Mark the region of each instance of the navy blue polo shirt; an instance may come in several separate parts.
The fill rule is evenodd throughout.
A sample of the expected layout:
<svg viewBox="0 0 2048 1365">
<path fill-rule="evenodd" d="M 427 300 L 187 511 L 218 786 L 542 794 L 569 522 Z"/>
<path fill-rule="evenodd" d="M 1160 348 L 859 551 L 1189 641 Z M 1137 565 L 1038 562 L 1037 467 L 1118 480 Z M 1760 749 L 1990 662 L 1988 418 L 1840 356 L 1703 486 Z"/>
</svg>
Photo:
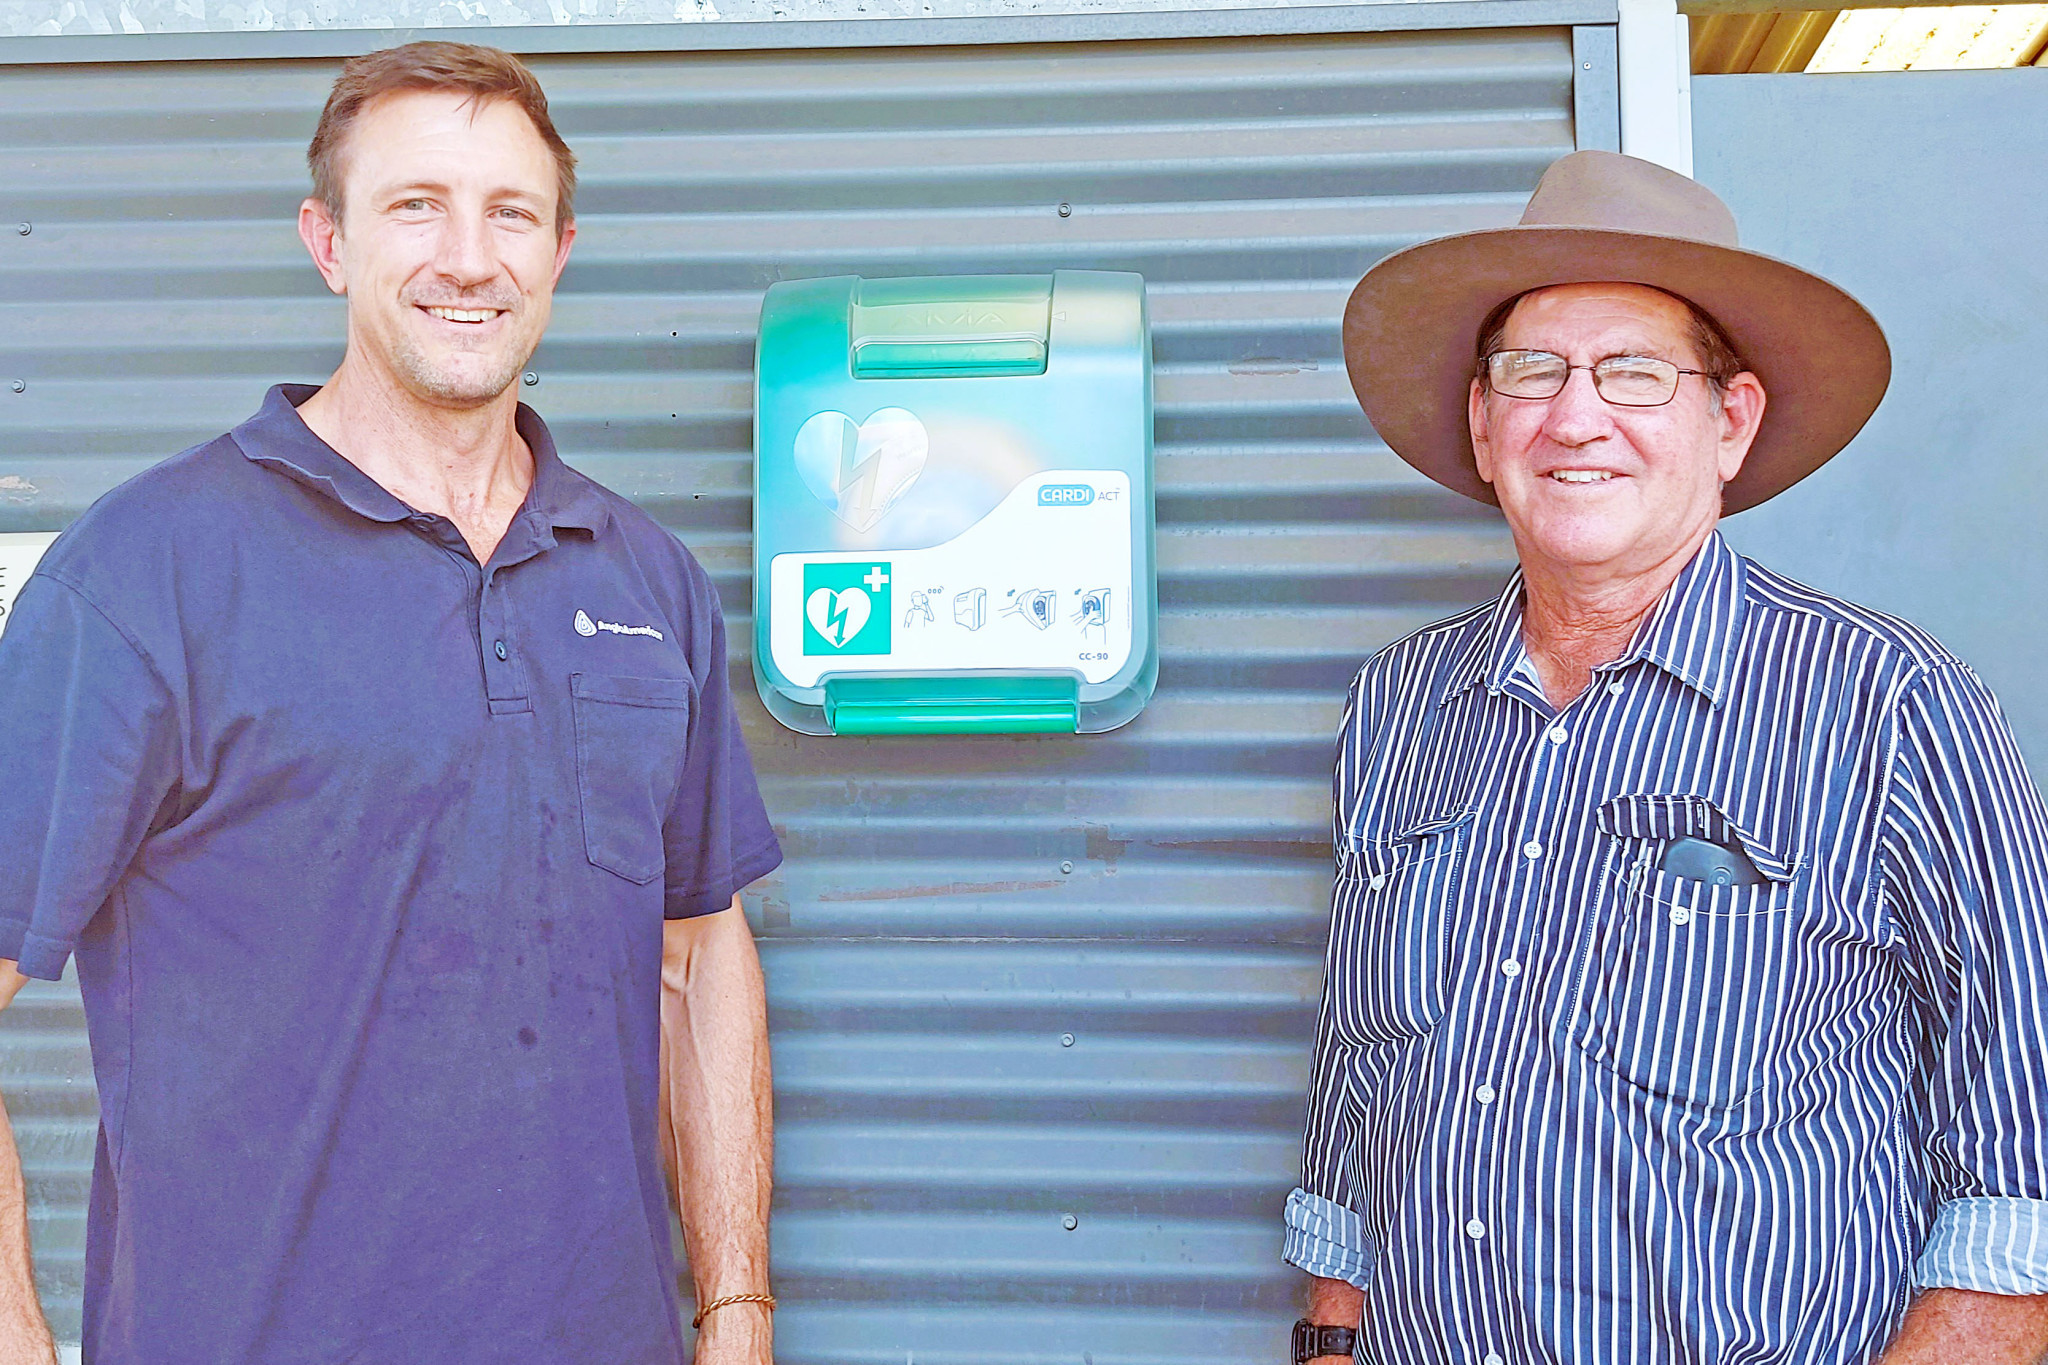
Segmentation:
<svg viewBox="0 0 2048 1365">
<path fill-rule="evenodd" d="M 536 463 L 532 492 L 487 566 L 478 566 L 451 522 L 411 510 L 314 436 L 294 411 L 313 389 L 284 386 L 233 433 L 163 463 L 107 495 L 47 552 L 0 644 L 0 955 L 47 979 L 77 959 L 102 1110 L 88 1233 L 85 1352 L 98 1365 L 680 1362 L 682 1353 L 657 1126 L 660 962 L 664 919 L 716 911 L 781 859 L 732 710 L 719 602 L 701 566 L 645 513 L 560 463 L 544 425 L 522 406 L 517 423 Z"/>
</svg>

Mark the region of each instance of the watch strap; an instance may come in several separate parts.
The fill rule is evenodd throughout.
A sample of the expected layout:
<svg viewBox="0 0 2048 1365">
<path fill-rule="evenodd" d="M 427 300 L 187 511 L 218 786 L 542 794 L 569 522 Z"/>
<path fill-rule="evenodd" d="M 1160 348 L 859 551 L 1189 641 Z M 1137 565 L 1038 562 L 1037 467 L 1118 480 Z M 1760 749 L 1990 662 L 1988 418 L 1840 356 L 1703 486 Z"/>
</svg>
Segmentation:
<svg viewBox="0 0 2048 1365">
<path fill-rule="evenodd" d="M 1294 1365 L 1304 1365 L 1308 1361 L 1327 1356 L 1353 1356 L 1355 1341 L 1355 1329 L 1348 1327 L 1313 1324 L 1304 1319 L 1296 1323 L 1293 1328 L 1291 1358 Z"/>
</svg>

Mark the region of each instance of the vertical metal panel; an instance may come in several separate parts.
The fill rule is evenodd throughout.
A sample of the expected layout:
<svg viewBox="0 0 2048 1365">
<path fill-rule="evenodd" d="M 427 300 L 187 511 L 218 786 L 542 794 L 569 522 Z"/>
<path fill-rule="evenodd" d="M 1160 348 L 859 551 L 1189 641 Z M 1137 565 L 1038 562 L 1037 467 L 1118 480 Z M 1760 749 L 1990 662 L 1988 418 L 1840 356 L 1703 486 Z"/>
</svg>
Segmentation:
<svg viewBox="0 0 2048 1365">
<path fill-rule="evenodd" d="M 651 508 L 711 568 L 746 648 L 751 333 L 761 289 L 785 276 L 1107 268 L 1145 274 L 1155 326 L 1163 670 L 1157 702 L 1129 729 L 1097 739 L 809 740 L 778 729 L 754 708 L 746 658 L 732 661 L 769 802 L 792 856 L 750 905 L 767 939 L 781 1126 L 776 1258 L 785 1362 L 1274 1360 L 1294 1312 L 1295 1276 L 1278 1261 L 1280 1201 L 1291 1184 L 1326 908 L 1329 748 L 1345 683 L 1365 653 L 1496 588 L 1512 557 L 1496 517 L 1424 482 L 1370 436 L 1343 374 L 1337 322 L 1350 285 L 1381 254 L 1435 232 L 1512 221 L 1545 164 L 1573 146 L 1573 36 L 1561 28 L 966 49 L 557 58 L 536 62 L 585 169 L 581 238 L 530 390 L 572 462 Z M 291 233 L 304 144 L 332 68 L 319 62 L 8 70 L 0 89 L 0 378 L 24 377 L 26 393 L 0 392 L 0 529 L 58 528 L 118 479 L 241 418 L 276 378 L 318 379 L 336 359 L 341 323 Z M 74 993 L 37 986 L 0 1029 L 0 1070 L 28 1152 L 46 1292 L 63 1331 L 75 1331 L 80 1212 L 91 1150 L 89 1078 Z"/>
<path fill-rule="evenodd" d="M 1804 482 L 1728 524 L 1733 544 L 1784 572 L 1927 627 L 1972 665 L 1996 693 L 2038 780 L 2048 772 L 2048 620 L 2039 586 L 2048 579 L 2048 438 L 2043 435 L 2039 359 L 2048 349 L 2048 262 L 2041 229 L 2048 202 L 2048 71 L 2022 69 L 1831 75 L 1730 75 L 1696 82 L 1702 178 L 1736 213 L 1745 244 L 1819 272 L 1856 294 L 1886 329 L 1895 363 L 1890 395 L 1851 446 Z M 1881 175 L 1858 169 L 1872 146 L 1886 149 Z"/>
<path fill-rule="evenodd" d="M 1577 150 L 1620 151 L 1621 134 L 1618 89 L 1618 46 L 1616 25 L 1579 25 L 1572 28 L 1573 54 L 1577 68 L 1574 74 L 1574 112 Z"/>
</svg>

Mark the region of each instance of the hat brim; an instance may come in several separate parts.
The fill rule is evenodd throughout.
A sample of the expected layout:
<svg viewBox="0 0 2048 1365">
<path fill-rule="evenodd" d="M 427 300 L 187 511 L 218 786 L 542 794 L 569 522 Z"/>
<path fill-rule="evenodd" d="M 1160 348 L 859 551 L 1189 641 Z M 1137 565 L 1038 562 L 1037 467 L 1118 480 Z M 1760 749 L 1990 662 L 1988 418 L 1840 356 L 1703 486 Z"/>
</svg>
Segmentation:
<svg viewBox="0 0 2048 1365">
<path fill-rule="evenodd" d="M 1347 368 L 1358 399 L 1380 437 L 1409 464 L 1450 489 L 1491 505 L 1499 501 L 1474 466 L 1467 412 L 1479 328 L 1497 305 L 1529 290 L 1569 283 L 1638 283 L 1682 297 L 1714 319 L 1767 392 L 1766 413 L 1740 473 L 1723 490 L 1724 515 L 1755 506 L 1805 478 L 1846 446 L 1873 414 L 1890 382 L 1891 356 L 1883 332 L 1871 314 L 1848 293 L 1818 276 L 1763 254 L 1689 239 L 1595 228 L 1515 225 L 1436 239 L 1400 251 L 1375 265 L 1358 284 L 1347 305 L 1343 337 Z"/>
</svg>

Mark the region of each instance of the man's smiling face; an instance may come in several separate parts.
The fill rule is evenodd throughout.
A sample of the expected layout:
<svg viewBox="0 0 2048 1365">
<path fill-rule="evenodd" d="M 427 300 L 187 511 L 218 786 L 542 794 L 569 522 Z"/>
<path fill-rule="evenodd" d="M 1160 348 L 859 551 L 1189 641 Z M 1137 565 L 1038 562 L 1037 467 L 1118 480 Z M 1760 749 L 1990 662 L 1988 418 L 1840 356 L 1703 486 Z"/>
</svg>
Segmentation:
<svg viewBox="0 0 2048 1365">
<path fill-rule="evenodd" d="M 350 351 L 421 401 L 448 407 L 477 407 L 499 397 L 514 383 L 537 347 L 549 320 L 553 288 L 568 255 L 575 225 L 556 223 L 558 169 L 528 115 L 507 100 L 475 103 L 456 92 L 404 92 L 379 98 L 360 113 L 342 149 L 343 216 L 333 240 L 332 266 L 322 266 L 331 287 L 349 298 Z"/>
<path fill-rule="evenodd" d="M 1755 375 L 1741 374 L 1721 394 L 1700 375 L 1682 375 L 1670 403 L 1654 407 L 1618 406 L 1599 397 L 1589 371 L 1575 368 L 1556 397 L 1541 400 L 1505 397 L 1474 381 L 1469 413 L 1477 471 L 1493 486 L 1526 569 L 1595 570 L 1622 576 L 1650 570 L 1702 541 L 1720 517 L 1722 484 L 1737 474 L 1761 419 L 1765 395 Z M 1546 350 L 1581 368 L 1611 356 L 1652 356 L 1691 370 L 1702 368 L 1687 304 L 1663 291 L 1633 284 L 1586 284 L 1545 288 L 1525 296 L 1510 313 L 1498 350 Z"/>
</svg>

